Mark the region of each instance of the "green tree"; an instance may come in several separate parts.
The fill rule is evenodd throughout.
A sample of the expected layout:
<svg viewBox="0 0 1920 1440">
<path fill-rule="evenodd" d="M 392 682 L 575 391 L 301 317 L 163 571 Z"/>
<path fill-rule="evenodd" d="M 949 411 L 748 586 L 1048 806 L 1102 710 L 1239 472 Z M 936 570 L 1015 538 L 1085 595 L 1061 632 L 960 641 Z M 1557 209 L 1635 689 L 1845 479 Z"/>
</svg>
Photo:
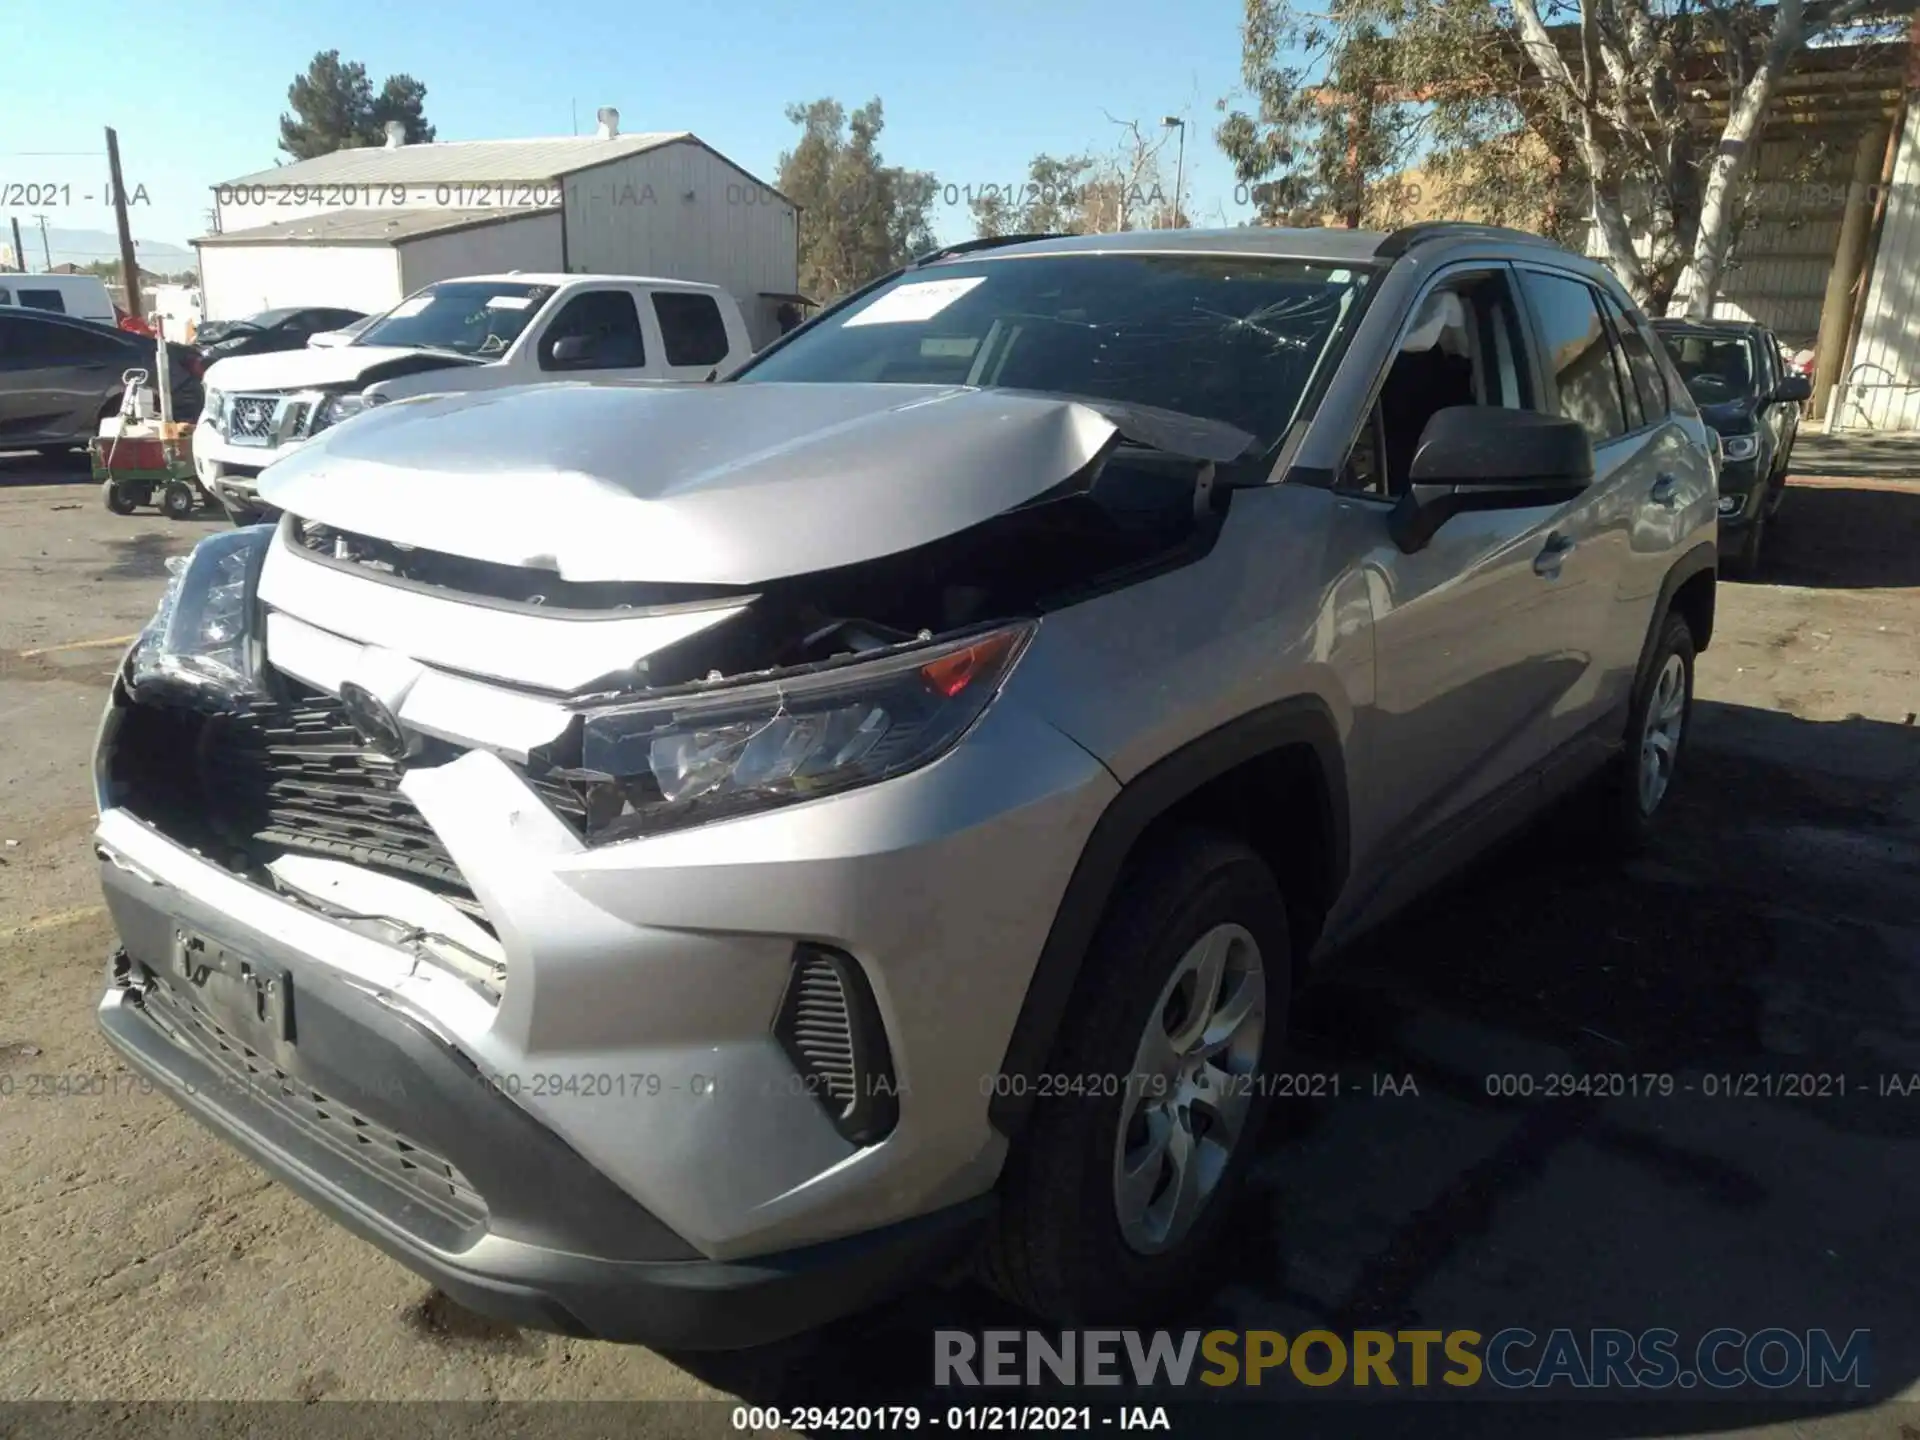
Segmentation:
<svg viewBox="0 0 1920 1440">
<path fill-rule="evenodd" d="M 280 116 L 280 148 L 299 161 L 347 148 L 385 144 L 385 123 L 396 119 L 405 125 L 407 143 L 431 142 L 437 131 L 424 117 L 425 84 L 405 74 L 389 75 L 376 95 L 363 63 L 342 61 L 338 49 L 317 53 L 306 71 L 291 82 L 287 97 L 294 113 Z"/>
<path fill-rule="evenodd" d="M 929 219 L 938 187 L 935 176 L 886 164 L 877 145 L 884 123 L 882 103 L 877 97 L 850 114 L 831 98 L 789 106 L 785 116 L 803 132 L 794 147 L 779 158 L 779 188 L 801 208 L 799 273 L 802 291 L 821 301 L 831 300 L 937 246 Z"/>
<path fill-rule="evenodd" d="M 1161 162 L 1170 134 L 1151 135 L 1139 122 L 1109 118 L 1124 135 L 1110 154 L 1036 155 L 1029 163 L 1026 182 L 1011 194 L 991 189 L 969 201 L 977 234 L 983 237 L 1025 233 L 1093 234 L 1145 228 L 1185 227 L 1188 222 L 1163 179 Z"/>
<path fill-rule="evenodd" d="M 1322 12 L 1286 0 L 1246 0 L 1242 26 L 1243 83 L 1251 109 L 1224 102 L 1216 139 L 1253 195 L 1262 223 L 1392 223 L 1407 198 L 1398 178 L 1417 158 L 1430 189 L 1425 210 L 1525 226 L 1565 239 L 1583 238 L 1590 224 L 1599 247 L 1635 299 L 1658 314 L 1672 307 L 1706 314 L 1719 289 L 1769 104 L 1808 46 L 1837 39 L 1878 41 L 1893 33 L 1885 20 L 1900 0 L 1457 0 L 1331 0 Z M 1714 113 L 1703 78 L 1714 77 L 1724 95 L 1725 113 Z"/>
</svg>

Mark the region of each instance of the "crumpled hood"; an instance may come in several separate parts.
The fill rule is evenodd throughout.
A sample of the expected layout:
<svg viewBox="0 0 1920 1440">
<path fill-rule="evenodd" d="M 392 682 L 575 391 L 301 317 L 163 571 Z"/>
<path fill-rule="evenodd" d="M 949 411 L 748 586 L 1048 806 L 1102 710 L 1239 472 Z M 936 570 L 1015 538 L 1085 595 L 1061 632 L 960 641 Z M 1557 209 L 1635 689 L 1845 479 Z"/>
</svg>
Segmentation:
<svg viewBox="0 0 1920 1440">
<path fill-rule="evenodd" d="M 260 495 L 291 514 L 387 540 L 491 562 L 553 570 L 572 582 L 627 580 L 745 586 L 898 553 L 966 528 L 1038 496 L 1085 469 L 1117 437 L 1117 424 L 1086 404 L 1023 393 L 936 386 L 781 383 L 639 383 L 541 385 L 392 402 L 333 428 L 262 473 Z"/>
<path fill-rule="evenodd" d="M 449 367 L 468 365 L 466 361 L 406 347 L 376 346 L 315 347 L 216 360 L 207 370 L 202 383 L 221 392 L 274 391 L 342 385 L 390 368 L 398 361 L 406 367 L 429 360 L 444 360 Z"/>
</svg>

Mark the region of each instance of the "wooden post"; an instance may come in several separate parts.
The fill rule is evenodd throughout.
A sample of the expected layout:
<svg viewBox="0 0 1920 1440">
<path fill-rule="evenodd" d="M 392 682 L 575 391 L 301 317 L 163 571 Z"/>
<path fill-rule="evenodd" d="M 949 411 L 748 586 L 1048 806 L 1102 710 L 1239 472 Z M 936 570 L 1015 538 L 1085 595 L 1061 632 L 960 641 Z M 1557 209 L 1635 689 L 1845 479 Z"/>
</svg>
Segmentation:
<svg viewBox="0 0 1920 1440">
<path fill-rule="evenodd" d="M 140 319 L 142 310 L 139 284 L 139 274 L 131 232 L 116 133 L 112 127 L 106 127 L 106 140 L 123 275 L 128 314 Z"/>
<path fill-rule="evenodd" d="M 1815 347 L 1816 357 L 1812 414 L 1824 417 L 1844 359 L 1842 351 L 1851 315 L 1853 290 L 1861 278 L 1861 264 L 1869 233 L 1872 188 L 1886 148 L 1881 130 L 1875 125 L 1862 134 L 1858 142 L 1839 235 L 1823 301 Z"/>
</svg>

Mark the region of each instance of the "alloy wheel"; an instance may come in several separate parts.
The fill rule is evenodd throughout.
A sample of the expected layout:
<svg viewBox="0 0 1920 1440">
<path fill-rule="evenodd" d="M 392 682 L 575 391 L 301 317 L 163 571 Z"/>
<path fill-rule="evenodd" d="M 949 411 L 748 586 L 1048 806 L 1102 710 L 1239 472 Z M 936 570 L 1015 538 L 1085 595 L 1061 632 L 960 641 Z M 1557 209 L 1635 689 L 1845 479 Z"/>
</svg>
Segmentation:
<svg viewBox="0 0 1920 1440">
<path fill-rule="evenodd" d="M 1123 1240 L 1137 1253 L 1154 1254 L 1178 1245 L 1211 1200 L 1243 1135 L 1255 1092 L 1266 1019 L 1266 980 L 1259 946 L 1247 928 L 1221 923 L 1200 936 L 1181 958 L 1154 1005 L 1136 1050 L 1115 1145 L 1112 1187 Z"/>
<path fill-rule="evenodd" d="M 1652 689 L 1642 736 L 1638 781 L 1639 802 L 1643 814 L 1651 815 L 1661 802 L 1670 784 L 1685 722 L 1686 700 L 1686 667 L 1681 655 L 1669 653 Z"/>
</svg>

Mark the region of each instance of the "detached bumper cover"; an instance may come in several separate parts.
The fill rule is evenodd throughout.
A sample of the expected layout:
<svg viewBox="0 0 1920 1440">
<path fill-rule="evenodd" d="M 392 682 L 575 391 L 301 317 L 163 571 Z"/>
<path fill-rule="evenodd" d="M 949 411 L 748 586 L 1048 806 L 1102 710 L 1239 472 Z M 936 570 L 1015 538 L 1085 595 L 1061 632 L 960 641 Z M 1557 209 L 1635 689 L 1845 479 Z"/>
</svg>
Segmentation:
<svg viewBox="0 0 1920 1440">
<path fill-rule="evenodd" d="M 425 1025 L 281 944 L 168 887 L 109 864 L 103 870 L 108 904 L 122 939 L 98 1016 L 108 1041 L 177 1104 L 323 1211 L 475 1311 L 518 1325 L 595 1338 L 694 1349 L 743 1347 L 791 1335 L 872 1303 L 964 1254 L 991 1203 L 985 1199 L 846 1239 L 739 1262 L 708 1261 L 482 1076 Z M 225 1027 L 171 958 L 182 930 L 233 947 L 291 981 L 292 1044 L 257 1047 Z"/>
</svg>

